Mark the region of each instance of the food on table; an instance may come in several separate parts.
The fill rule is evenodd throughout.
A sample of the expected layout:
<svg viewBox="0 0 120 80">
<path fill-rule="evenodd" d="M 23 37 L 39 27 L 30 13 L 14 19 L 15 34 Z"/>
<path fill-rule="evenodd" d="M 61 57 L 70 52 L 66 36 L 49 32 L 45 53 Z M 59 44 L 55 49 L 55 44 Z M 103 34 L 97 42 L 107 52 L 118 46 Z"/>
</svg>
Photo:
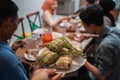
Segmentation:
<svg viewBox="0 0 120 80">
<path fill-rule="evenodd" d="M 46 48 L 41 54 L 38 58 L 37 63 L 38 61 L 38 65 L 40 63 L 46 66 L 51 65 L 49 64 L 55 63 L 56 59 L 57 60 L 59 56 L 56 52 L 53 52 Z"/>
<path fill-rule="evenodd" d="M 70 39 L 65 36 L 61 36 L 63 37 L 59 38 L 63 41 L 64 45 L 64 47 L 69 48 L 67 49 L 72 49 L 72 43 Z"/>
<path fill-rule="evenodd" d="M 64 56 L 60 56 L 58 60 L 57 60 L 55 64 L 50 65 L 50 67 L 56 68 L 62 70 L 66 70 L 70 69 L 72 62 L 72 57 L 67 55 L 62 55 Z"/>
<path fill-rule="evenodd" d="M 29 49 L 25 52 L 30 56 L 32 56 L 36 57 L 36 56 L 38 53 L 38 49 Z"/>
<path fill-rule="evenodd" d="M 75 37 L 75 33 L 69 33 L 65 34 L 69 39 L 74 40 Z"/>
<path fill-rule="evenodd" d="M 64 45 L 64 42 L 60 39 L 56 39 L 52 41 L 47 45 L 48 50 L 49 49 L 50 50 L 58 53 L 61 52 Z"/>
<path fill-rule="evenodd" d="M 72 20 L 71 18 L 70 23 L 77 24 L 81 23 L 81 20 L 73 19 Z"/>
<path fill-rule="evenodd" d="M 79 56 L 83 56 L 82 50 L 80 46 L 77 46 L 73 45 L 69 38 L 65 37 L 67 36 L 63 36 L 59 38 L 52 41 L 46 45 L 47 47 L 38 57 L 37 62 L 36 60 L 37 64 L 41 64 L 47 66 L 53 65 L 56 66 L 57 69 L 70 69 L 70 68 L 72 61 L 72 57 Z"/>
</svg>

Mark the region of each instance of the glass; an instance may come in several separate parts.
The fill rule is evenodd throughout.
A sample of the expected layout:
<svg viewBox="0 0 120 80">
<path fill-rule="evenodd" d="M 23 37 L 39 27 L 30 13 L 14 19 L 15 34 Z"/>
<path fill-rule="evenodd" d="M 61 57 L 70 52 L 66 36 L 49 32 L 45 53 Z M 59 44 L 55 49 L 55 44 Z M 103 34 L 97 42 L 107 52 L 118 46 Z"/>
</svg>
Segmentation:
<svg viewBox="0 0 120 80">
<path fill-rule="evenodd" d="M 29 37 L 28 38 L 26 41 L 26 43 L 28 47 L 28 49 L 37 49 L 38 47 L 38 43 L 36 35 L 33 35 Z"/>
<path fill-rule="evenodd" d="M 52 33 L 52 28 L 44 28 L 43 40 L 43 44 L 46 44 L 53 40 L 52 34 L 51 31 Z"/>
</svg>

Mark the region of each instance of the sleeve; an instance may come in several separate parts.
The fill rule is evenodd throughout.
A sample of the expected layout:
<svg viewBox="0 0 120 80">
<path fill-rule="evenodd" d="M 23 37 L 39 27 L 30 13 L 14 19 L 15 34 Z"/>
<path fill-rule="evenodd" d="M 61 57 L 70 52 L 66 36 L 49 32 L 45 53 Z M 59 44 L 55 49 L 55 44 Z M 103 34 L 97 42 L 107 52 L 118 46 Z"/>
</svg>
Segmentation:
<svg viewBox="0 0 120 80">
<path fill-rule="evenodd" d="M 45 11 L 44 14 L 44 19 L 50 27 L 54 27 L 58 25 L 62 20 L 64 18 L 59 18 L 58 20 L 54 21 L 53 20 L 52 15 L 47 11 Z"/>
<path fill-rule="evenodd" d="M 95 62 L 97 67 L 98 67 L 100 75 L 101 74 L 107 76 L 110 72 L 113 67 L 112 67 L 114 62 L 113 61 L 113 54 L 114 52 L 115 54 L 114 49 L 111 45 L 110 47 L 110 44 L 106 44 L 99 46 L 99 47 L 96 53 L 96 58 Z"/>
<path fill-rule="evenodd" d="M 1 70 L 0 68 L 0 73 L 2 80 L 10 80 L 8 79 L 13 80 L 28 80 L 25 69 L 24 68 L 22 64 L 19 60 L 16 55 L 10 52 L 9 53 L 9 54 L 2 55 L 1 59 L 0 60 L 3 60 L 0 62 L 0 66 Z"/>
</svg>

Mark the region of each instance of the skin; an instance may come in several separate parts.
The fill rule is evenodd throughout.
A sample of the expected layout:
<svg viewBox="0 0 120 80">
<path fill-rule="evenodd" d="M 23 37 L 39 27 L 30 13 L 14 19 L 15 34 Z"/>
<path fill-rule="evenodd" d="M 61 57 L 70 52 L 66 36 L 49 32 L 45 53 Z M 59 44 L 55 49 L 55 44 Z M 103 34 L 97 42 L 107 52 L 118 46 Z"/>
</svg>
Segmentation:
<svg viewBox="0 0 120 80">
<path fill-rule="evenodd" d="M 105 27 L 105 25 L 98 26 L 94 24 L 90 24 L 90 25 L 85 24 L 83 21 L 82 23 L 85 29 L 86 29 L 86 34 L 88 33 L 88 34 L 95 34 L 95 35 L 100 35 L 103 31 Z M 99 72 L 98 68 L 93 65 L 87 61 L 86 62 L 84 65 L 90 71 L 91 71 L 92 73 L 95 74 L 97 78 L 98 77 L 100 80 L 104 80 L 105 79 L 105 76 L 104 75 L 100 75 Z M 88 36 L 88 35 L 83 35 L 84 39 L 83 40 L 87 38 L 90 38 L 91 37 L 91 35 Z M 99 36 L 96 36 L 99 37 Z M 87 37 L 86 37 L 87 36 Z"/>
<path fill-rule="evenodd" d="M 8 38 L 9 40 L 17 28 L 18 24 L 18 17 L 14 17 L 16 18 L 9 18 L 4 21 L 0 26 L 0 41 L 5 42 L 7 42 Z M 32 76 L 31 80 L 57 80 L 61 79 L 62 75 L 61 73 L 57 74 L 56 75 L 56 70 L 54 69 L 49 70 L 51 69 L 39 69 L 35 71 Z M 11 46 L 15 49 L 16 49 L 16 46 L 17 48 L 21 46 L 22 43 L 23 45 L 23 42 L 21 41 L 17 41 L 19 42 L 15 42 L 14 45 Z"/>
<path fill-rule="evenodd" d="M 17 17 L 13 19 L 12 18 L 8 18 L 7 20 L 3 22 L 4 23 L 0 25 L 1 26 L 0 31 L 1 32 L 0 37 L 0 41 L 2 41 L 7 42 L 8 38 L 9 40 L 17 28 L 18 22 L 17 24 L 18 18 Z M 8 28 L 8 26 L 9 26 L 9 27 Z M 4 36 L 3 37 L 3 35 L 4 35 Z"/>
<path fill-rule="evenodd" d="M 38 69 L 40 70 L 36 70 L 33 74 L 31 80 L 59 80 L 62 76 L 62 74 L 56 74 L 56 69 L 50 69 L 52 70 L 48 69 Z"/>
<path fill-rule="evenodd" d="M 52 9 L 55 10 L 57 9 L 58 5 L 57 6 L 57 1 L 54 1 L 53 6 L 52 4 Z"/>
</svg>

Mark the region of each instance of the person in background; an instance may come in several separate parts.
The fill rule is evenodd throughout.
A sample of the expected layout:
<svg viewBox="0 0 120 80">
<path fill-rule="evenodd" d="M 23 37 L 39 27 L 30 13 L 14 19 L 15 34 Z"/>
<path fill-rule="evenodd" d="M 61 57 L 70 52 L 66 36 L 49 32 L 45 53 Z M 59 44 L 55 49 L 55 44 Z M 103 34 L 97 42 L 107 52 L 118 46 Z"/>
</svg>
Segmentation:
<svg viewBox="0 0 120 80">
<path fill-rule="evenodd" d="M 82 7 L 86 7 L 90 5 L 95 3 L 95 0 L 84 0 L 84 6 Z M 75 12 L 72 17 L 73 18 L 80 16 L 79 15 L 79 11 L 80 13 L 81 8 Z"/>
<path fill-rule="evenodd" d="M 85 0 L 85 6 L 88 6 L 95 3 L 95 0 Z"/>
<path fill-rule="evenodd" d="M 119 14 L 120 10 L 120 0 L 114 0 L 116 4 L 115 8 L 111 13 L 114 17 L 115 21 L 119 20 L 118 19 Z"/>
<path fill-rule="evenodd" d="M 90 62 L 86 61 L 84 65 L 87 69 L 93 73 L 94 75 L 90 74 L 93 76 L 91 76 L 92 80 L 120 80 L 120 68 L 119 70 L 120 64 L 120 57 L 119 59 L 120 55 L 120 30 L 115 27 L 113 28 L 115 29 L 108 27 L 110 26 L 104 25 L 104 18 L 103 20 L 104 14 L 103 10 L 98 4 L 94 4 L 92 5 L 91 5 L 87 7 L 81 9 L 80 14 L 79 16 L 85 29 L 86 29 L 86 33 L 98 35 L 100 36 L 96 37 L 94 42 L 95 46 L 95 61 L 93 65 Z M 84 38 L 85 40 L 85 37 Z"/>
<path fill-rule="evenodd" d="M 0 80 L 29 80 L 26 74 L 25 68 L 23 66 L 21 62 L 16 55 L 15 51 L 18 47 L 18 46 L 23 47 L 24 42 L 21 41 L 13 44 L 14 51 L 12 48 L 10 48 L 8 43 L 7 42 L 8 38 L 9 40 L 17 28 L 18 24 L 18 14 L 17 16 L 18 9 L 17 5 L 11 0 L 0 0 L 0 11 L 1 9 L 0 16 Z M 38 69 L 40 70 L 36 70 L 33 74 L 30 80 L 57 80 L 61 78 L 62 74 L 56 74 L 56 70 L 52 69 L 51 70 L 47 69 Z M 15 48 L 15 46 L 16 46 L 17 48 Z M 14 46 L 14 44 L 16 45 Z M 15 44 L 17 44 L 19 45 L 17 45 Z"/>
<path fill-rule="evenodd" d="M 57 1 L 55 0 L 45 0 L 42 6 L 43 11 L 42 18 L 43 23 L 43 27 L 54 27 L 61 23 L 61 22 L 65 20 L 69 20 L 71 18 L 67 17 L 63 17 L 57 20 L 53 20 L 54 17 L 56 13 L 57 5 Z"/>
<path fill-rule="evenodd" d="M 109 17 L 107 18 L 111 21 L 109 22 L 107 21 L 111 27 L 115 27 L 116 23 L 115 25 L 115 20 L 113 14 L 112 16 L 111 11 L 113 11 L 115 7 L 116 4 L 115 3 L 113 0 L 99 0 L 99 4 L 103 9 L 105 17 Z"/>
</svg>

